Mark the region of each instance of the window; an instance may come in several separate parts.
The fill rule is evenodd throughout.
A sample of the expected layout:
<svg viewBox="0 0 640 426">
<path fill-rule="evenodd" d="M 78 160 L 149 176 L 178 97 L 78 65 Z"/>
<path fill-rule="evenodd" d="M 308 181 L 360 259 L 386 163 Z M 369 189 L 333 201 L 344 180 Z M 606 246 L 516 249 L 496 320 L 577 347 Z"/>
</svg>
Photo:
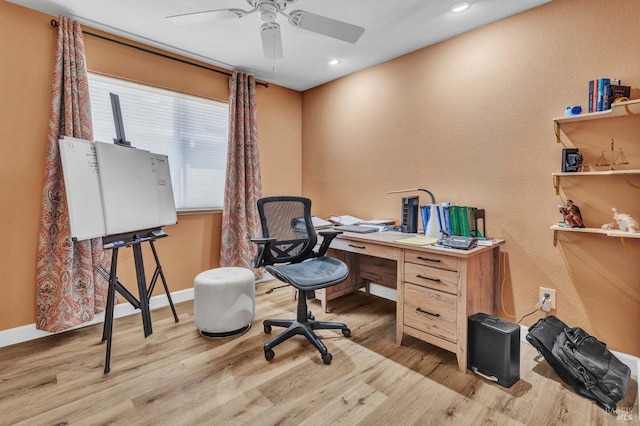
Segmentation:
<svg viewBox="0 0 640 426">
<path fill-rule="evenodd" d="M 140 84 L 89 73 L 89 77 L 94 139 L 101 142 L 112 142 L 116 135 L 109 92 L 117 94 L 119 98 L 126 139 L 135 147 L 168 156 L 176 206 L 177 210 L 221 208 L 223 204 L 227 154 L 228 122 L 228 104 Z"/>
</svg>

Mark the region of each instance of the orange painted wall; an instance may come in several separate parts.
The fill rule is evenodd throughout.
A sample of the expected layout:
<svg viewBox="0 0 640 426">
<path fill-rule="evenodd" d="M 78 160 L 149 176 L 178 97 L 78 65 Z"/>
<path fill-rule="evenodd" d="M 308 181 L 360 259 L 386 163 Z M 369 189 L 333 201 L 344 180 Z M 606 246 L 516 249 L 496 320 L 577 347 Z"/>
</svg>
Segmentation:
<svg viewBox="0 0 640 426">
<path fill-rule="evenodd" d="M 640 339 L 636 327 L 640 320 L 640 239 L 626 239 L 631 251 L 625 249 L 617 239 L 594 235 L 562 234 L 556 248 L 549 227 L 560 219 L 551 173 L 559 171 L 562 145 L 555 143 L 553 117 L 562 116 L 566 105 L 586 104 L 589 79 L 612 76 L 637 89 L 640 85 L 640 70 L 637 54 L 640 50 L 640 34 L 629 29 L 637 27 L 640 3 L 634 0 L 603 2 L 596 0 L 556 0 L 548 4 L 305 92 L 303 98 L 303 193 L 313 199 L 316 215 L 349 214 L 364 218 L 399 218 L 401 195 L 385 195 L 388 190 L 423 187 L 433 190 L 437 200 L 486 208 L 488 236 L 504 238 L 501 279 L 504 306 L 499 315 L 514 322 L 535 307 L 539 286 L 557 289 L 557 316 L 570 325 L 581 326 L 607 342 L 610 348 L 640 357 Z M 640 190 L 626 185 L 621 177 L 565 179 L 563 196 L 571 198 L 581 207 L 587 226 L 597 227 L 610 221 L 612 205 L 640 219 Z M 640 121 L 635 117 L 568 127 L 575 145 L 583 149 L 586 163 L 594 164 L 613 136 L 623 148 L 631 168 L 640 169 Z M 542 316 L 539 311 L 522 322 L 528 326 Z M 640 177 L 632 179 L 640 186 Z"/>
<path fill-rule="evenodd" d="M 614 6 L 595 0 L 556 0 L 551 3 L 300 94 L 280 87 L 258 88 L 259 122 L 264 195 L 302 193 L 314 200 L 314 213 L 320 216 L 349 213 L 367 218 L 399 217 L 400 195 L 384 195 L 386 190 L 422 186 L 433 190 L 438 200 L 486 208 L 488 235 L 507 239 L 502 258 L 502 317 L 513 320 L 532 310 L 540 286 L 558 289 L 558 316 L 571 325 L 580 325 L 606 341 L 612 349 L 640 356 L 640 340 L 632 325 L 640 323 L 640 240 L 626 240 L 632 252 L 623 248 L 617 239 L 588 235 L 561 234 L 558 247 L 553 247 L 549 225 L 559 220 L 551 173 L 559 169 L 561 145 L 555 143 L 552 118 L 561 115 L 566 105 L 585 104 L 587 80 L 611 75 L 634 87 L 634 97 L 640 97 L 640 77 L 635 53 L 640 51 L 640 37 L 634 31 L 640 6 L 635 0 L 616 0 Z M 34 322 L 35 264 L 51 74 L 56 35 L 49 25 L 50 16 L 0 1 L 1 70 L 0 124 L 5 140 L 0 146 L 0 217 L 4 241 L 0 263 L 3 279 L 0 292 L 0 331 Z M 222 100 L 226 99 L 226 77 L 116 47 L 86 37 L 89 69 Z M 157 244 L 172 291 L 190 287 L 194 274 L 218 263 L 220 214 L 180 216 L 178 225 L 166 228 L 171 237 Z M 639 190 L 625 185 L 621 177 L 565 179 L 563 196 L 573 198 L 581 207 L 588 226 L 610 222 L 609 208 L 614 205 L 640 219 Z M 572 140 L 584 151 L 586 162 L 593 164 L 612 136 L 623 149 L 633 168 L 640 169 L 640 120 L 618 119 L 612 121 L 566 127 L 565 141 Z M 121 259 L 124 282 L 134 281 L 131 259 Z M 537 312 L 522 322 L 530 325 L 541 315 Z"/>
<path fill-rule="evenodd" d="M 3 141 L 0 145 L 0 173 L 1 225 L 4 236 L 0 266 L 3 276 L 0 293 L 0 331 L 35 323 L 35 269 L 50 97 L 51 78 L 57 32 L 48 22 L 53 17 L 5 2 L 0 2 L 0 33 L 3 63 L 0 72 L 0 116 Z M 301 96 L 299 92 L 271 85 L 268 89 L 258 86 L 258 121 L 264 195 L 271 195 L 285 191 L 292 194 L 301 194 Z M 222 101 L 228 100 L 228 77 L 187 65 L 161 58 L 87 36 L 85 41 L 88 70 Z M 171 291 L 191 288 L 196 273 L 219 265 L 221 213 L 219 213 L 179 215 L 177 225 L 166 228 L 169 237 L 155 244 Z M 119 278 L 132 289 L 136 286 L 132 255 L 126 249 L 119 257 Z M 279 155 L 287 151 L 287 167 L 283 167 Z M 145 259 L 152 259 L 150 250 L 145 248 Z M 154 271 L 147 261 L 147 277 Z M 163 293 L 159 285 L 155 293 Z"/>
</svg>

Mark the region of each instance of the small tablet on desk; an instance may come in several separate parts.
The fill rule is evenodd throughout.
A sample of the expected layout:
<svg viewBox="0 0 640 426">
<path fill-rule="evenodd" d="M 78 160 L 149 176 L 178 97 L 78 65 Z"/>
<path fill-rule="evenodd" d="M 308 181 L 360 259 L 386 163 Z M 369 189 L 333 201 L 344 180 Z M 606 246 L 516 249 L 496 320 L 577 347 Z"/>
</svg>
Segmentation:
<svg viewBox="0 0 640 426">
<path fill-rule="evenodd" d="M 336 230 L 349 232 L 360 233 L 366 233 L 377 232 L 378 228 L 374 227 L 355 225 L 338 225 L 333 227 Z"/>
</svg>

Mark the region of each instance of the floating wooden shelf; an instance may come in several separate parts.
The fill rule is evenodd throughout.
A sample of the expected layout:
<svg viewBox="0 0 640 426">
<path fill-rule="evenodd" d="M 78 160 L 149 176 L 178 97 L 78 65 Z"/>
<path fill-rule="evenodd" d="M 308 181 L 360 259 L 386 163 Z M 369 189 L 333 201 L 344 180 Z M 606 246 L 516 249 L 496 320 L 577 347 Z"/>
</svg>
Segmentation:
<svg viewBox="0 0 640 426">
<path fill-rule="evenodd" d="M 637 99 L 624 102 L 614 103 L 611 109 L 606 111 L 588 113 L 572 116 L 566 116 L 554 118 L 555 123 L 560 124 L 573 122 L 594 120 L 619 117 L 630 115 L 640 115 L 640 99 Z"/>
<path fill-rule="evenodd" d="M 615 103 L 610 110 L 605 111 L 582 114 L 574 116 L 569 116 L 557 117 L 553 119 L 554 123 L 556 138 L 556 142 L 560 144 L 560 126 L 566 123 L 595 120 L 619 117 L 628 116 L 634 116 L 640 118 L 640 99 L 623 102 Z"/>
<path fill-rule="evenodd" d="M 562 124 L 611 118 L 622 117 L 629 117 L 640 118 L 640 99 L 612 104 L 611 109 L 606 111 L 587 113 L 574 116 L 570 116 L 558 117 L 553 119 L 556 138 L 556 143 L 561 143 L 560 134 L 560 128 Z M 640 188 L 640 186 L 630 181 L 629 176 L 636 175 L 640 175 L 640 170 L 637 169 L 619 170 L 588 171 L 586 172 L 562 172 L 552 173 L 554 187 L 556 191 L 556 195 L 560 195 L 560 178 L 565 177 L 606 176 L 623 176 L 626 183 L 635 188 Z M 554 225 L 550 228 L 553 232 L 553 245 L 557 246 L 557 240 L 558 232 L 572 232 L 603 235 L 609 237 L 619 237 L 621 242 L 626 247 L 624 240 L 626 238 L 640 239 L 640 233 L 635 233 L 625 232 L 618 230 L 606 230 L 598 228 L 568 228 Z"/>
<path fill-rule="evenodd" d="M 633 233 L 617 230 L 606 230 L 598 228 L 572 228 L 562 227 L 558 225 L 553 225 L 549 228 L 554 231 L 554 246 L 558 245 L 557 244 L 557 233 L 560 232 L 589 233 L 587 234 L 599 234 L 604 235 L 610 237 L 633 238 L 640 238 L 640 233 Z"/>
<path fill-rule="evenodd" d="M 559 195 L 560 179 L 562 177 L 573 177 L 596 176 L 610 176 L 617 175 L 624 176 L 626 181 L 630 186 L 634 187 L 638 187 L 625 178 L 630 175 L 640 175 L 640 169 L 630 169 L 628 170 L 613 170 L 599 171 L 577 172 L 558 172 L 552 173 L 553 181 L 556 192 L 556 195 Z"/>
</svg>

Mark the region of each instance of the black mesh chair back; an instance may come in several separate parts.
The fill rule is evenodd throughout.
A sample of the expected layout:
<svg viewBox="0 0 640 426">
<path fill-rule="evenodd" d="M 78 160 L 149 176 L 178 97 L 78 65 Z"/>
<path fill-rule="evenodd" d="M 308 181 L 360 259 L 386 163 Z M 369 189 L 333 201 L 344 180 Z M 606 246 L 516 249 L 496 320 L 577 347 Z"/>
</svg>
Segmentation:
<svg viewBox="0 0 640 426">
<path fill-rule="evenodd" d="M 297 263 L 309 258 L 317 242 L 317 237 L 311 221 L 311 203 L 309 199 L 298 197 L 272 197 L 260 199 L 257 204 L 261 222 L 262 233 L 264 238 L 275 238 L 276 242 L 269 245 L 269 251 L 264 253 L 265 259 L 265 264 L 292 263 Z"/>
<path fill-rule="evenodd" d="M 332 356 L 313 330 L 318 329 L 340 329 L 345 337 L 349 337 L 351 333 L 344 323 L 316 321 L 307 306 L 307 298 L 313 298 L 316 290 L 338 284 L 344 281 L 349 275 L 348 267 L 340 260 L 325 256 L 331 242 L 341 231 L 321 231 L 322 243 L 316 250 L 318 239 L 312 223 L 311 208 L 311 200 L 301 197 L 282 196 L 262 198 L 257 202 L 263 236 L 259 238 L 252 238 L 252 242 L 257 243 L 258 249 L 254 263 L 254 267 L 263 267 L 277 279 L 291 285 L 298 290 L 297 319 L 267 319 L 263 323 L 265 333 L 270 333 L 273 326 L 286 327 L 284 331 L 264 344 L 265 359 L 270 360 L 275 356 L 273 347 L 296 335 L 303 335 L 317 348 L 326 364 L 330 364 Z"/>
</svg>

